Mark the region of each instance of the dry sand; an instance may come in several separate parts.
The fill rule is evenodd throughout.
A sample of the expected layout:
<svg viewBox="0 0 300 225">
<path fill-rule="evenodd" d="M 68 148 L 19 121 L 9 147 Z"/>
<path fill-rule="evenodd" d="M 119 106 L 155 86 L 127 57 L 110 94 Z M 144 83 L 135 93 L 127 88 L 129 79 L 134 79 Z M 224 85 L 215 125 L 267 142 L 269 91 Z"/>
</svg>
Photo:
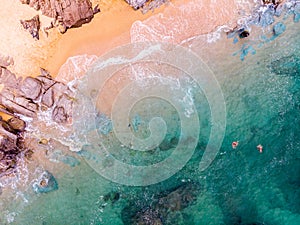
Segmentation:
<svg viewBox="0 0 300 225">
<path fill-rule="evenodd" d="M 58 47 L 55 53 L 49 60 L 48 69 L 51 73 L 56 74 L 61 66 L 69 56 L 84 54 L 99 55 L 103 54 L 114 47 L 129 43 L 131 40 L 130 33 L 132 25 L 137 21 L 143 21 L 147 19 L 146 23 L 151 23 L 152 21 L 163 17 L 167 19 L 161 23 L 169 30 L 176 35 L 178 40 L 184 39 L 194 35 L 198 35 L 208 33 L 212 31 L 217 27 L 227 23 L 230 27 L 234 27 L 239 16 L 237 4 L 238 0 L 184 0 L 177 0 L 171 1 L 172 7 L 170 4 L 164 5 L 157 9 L 144 15 L 139 11 L 134 11 L 123 1 L 114 0 L 111 5 L 109 4 L 102 10 L 103 12 L 95 16 L 94 20 L 90 23 L 78 29 L 69 30 L 58 42 Z M 181 30 L 179 29 L 175 32 L 171 29 L 175 28 L 175 23 L 181 23 L 180 19 L 185 19 L 185 31 L 183 25 Z M 189 2 L 195 2 L 199 6 L 191 5 L 190 9 L 179 10 L 178 7 Z M 154 31 L 160 32 L 160 29 Z"/>
<path fill-rule="evenodd" d="M 0 0 L 1 4 L 0 33 L 0 53 L 4 55 L 11 55 L 14 59 L 15 65 L 10 68 L 18 75 L 25 76 L 31 75 L 32 76 L 38 75 L 40 67 L 46 68 L 55 77 L 59 69 L 66 61 L 68 57 L 81 54 L 91 54 L 100 55 L 112 48 L 130 42 L 130 30 L 134 22 L 138 20 L 142 21 L 156 14 L 163 13 L 170 18 L 173 14 L 175 19 L 184 16 L 189 16 L 188 12 L 180 11 L 168 6 L 163 6 L 153 12 L 148 12 L 145 16 L 139 11 L 135 11 L 122 0 L 110 0 L 104 1 L 94 0 L 93 3 L 98 3 L 102 12 L 96 15 L 94 19 L 88 24 L 86 24 L 79 28 L 68 30 L 65 34 L 61 35 L 54 28 L 48 37 L 40 31 L 40 41 L 34 40 L 29 33 L 23 29 L 19 21 L 21 19 L 29 19 L 39 13 L 27 5 L 23 5 L 17 0 Z M 191 14 L 189 19 L 193 22 L 192 26 L 188 27 L 189 32 L 184 32 L 184 37 L 190 37 L 195 31 L 198 35 L 202 33 L 207 33 L 215 29 L 216 27 L 225 23 L 230 23 L 233 27 L 235 22 L 239 15 L 236 4 L 237 0 L 197 0 L 201 6 Z M 41 26 L 48 25 L 51 21 L 48 17 L 41 16 Z M 188 0 L 175 0 L 171 3 L 177 7 L 184 3 L 191 2 Z M 172 26 L 172 24 L 167 24 L 167 26 Z M 179 13 L 183 14 L 178 16 Z"/>
<path fill-rule="evenodd" d="M 0 23 L 0 54 L 13 57 L 15 64 L 9 68 L 18 75 L 25 76 L 39 74 L 39 67 L 44 66 L 49 54 L 54 47 L 55 49 L 55 41 L 61 36 L 57 32 L 53 33 L 48 39 L 41 31 L 39 41 L 34 40 L 28 31 L 24 30 L 20 22 L 20 20 L 30 19 L 39 13 L 33 9 L 26 5 L 22 5 L 19 0 L 0 0 L 1 9 L 0 10 L 1 14 Z M 40 15 L 41 24 L 49 24 L 51 20 L 50 18 Z"/>
</svg>

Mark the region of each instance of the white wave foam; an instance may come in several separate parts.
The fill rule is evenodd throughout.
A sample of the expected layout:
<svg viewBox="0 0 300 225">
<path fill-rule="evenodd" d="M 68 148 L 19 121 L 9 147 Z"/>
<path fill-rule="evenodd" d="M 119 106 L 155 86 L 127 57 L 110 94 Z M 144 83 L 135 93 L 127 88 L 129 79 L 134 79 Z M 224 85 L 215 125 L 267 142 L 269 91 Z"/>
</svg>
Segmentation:
<svg viewBox="0 0 300 225">
<path fill-rule="evenodd" d="M 228 1 L 202 0 L 193 0 L 178 6 L 170 3 L 163 12 L 150 17 L 143 21 L 136 21 L 132 26 L 130 31 L 132 43 L 133 42 L 154 41 L 167 42 L 176 44 L 184 42 L 186 40 L 199 35 L 209 33 L 215 30 L 215 32 L 208 35 L 208 42 L 213 42 L 220 38 L 221 31 L 225 31 L 233 28 L 239 20 L 241 22 L 250 15 L 252 9 L 257 0 L 232 0 Z"/>
</svg>

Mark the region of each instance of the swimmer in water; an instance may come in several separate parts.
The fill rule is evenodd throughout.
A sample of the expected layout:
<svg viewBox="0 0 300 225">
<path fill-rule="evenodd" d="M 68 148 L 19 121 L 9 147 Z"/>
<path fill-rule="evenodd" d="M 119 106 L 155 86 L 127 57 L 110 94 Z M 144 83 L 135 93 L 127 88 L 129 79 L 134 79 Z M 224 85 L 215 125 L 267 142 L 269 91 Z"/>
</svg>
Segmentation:
<svg viewBox="0 0 300 225">
<path fill-rule="evenodd" d="M 261 154 L 263 151 L 263 147 L 260 143 L 257 147 L 257 149 Z"/>
<path fill-rule="evenodd" d="M 239 143 L 238 141 L 234 141 L 233 143 L 232 141 L 232 148 L 235 149 L 236 149 Z"/>
</svg>

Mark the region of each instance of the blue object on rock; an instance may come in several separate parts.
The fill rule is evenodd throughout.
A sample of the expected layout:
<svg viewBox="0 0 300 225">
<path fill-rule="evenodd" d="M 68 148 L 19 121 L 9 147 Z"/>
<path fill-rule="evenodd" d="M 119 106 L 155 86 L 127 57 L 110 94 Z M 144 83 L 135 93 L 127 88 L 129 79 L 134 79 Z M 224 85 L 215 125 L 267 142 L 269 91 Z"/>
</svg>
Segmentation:
<svg viewBox="0 0 300 225">
<path fill-rule="evenodd" d="M 286 27 L 283 23 L 279 22 L 275 24 L 273 28 L 273 31 L 274 35 L 278 36 L 279 35 L 283 33 L 286 29 Z"/>
<path fill-rule="evenodd" d="M 36 182 L 34 182 L 33 186 L 33 190 L 37 193 L 47 193 L 58 189 L 58 184 L 54 176 L 48 171 L 44 171 Z"/>
</svg>

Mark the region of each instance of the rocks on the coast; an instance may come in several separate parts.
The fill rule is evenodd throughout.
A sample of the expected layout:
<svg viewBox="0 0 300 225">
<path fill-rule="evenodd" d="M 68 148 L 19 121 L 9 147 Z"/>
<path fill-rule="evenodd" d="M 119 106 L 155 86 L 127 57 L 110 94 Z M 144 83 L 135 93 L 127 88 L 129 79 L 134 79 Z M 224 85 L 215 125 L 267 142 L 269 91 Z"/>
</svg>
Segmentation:
<svg viewBox="0 0 300 225">
<path fill-rule="evenodd" d="M 153 9 L 157 8 L 168 1 L 169 0 L 125 0 L 133 9 L 138 10 L 136 9 L 141 9 L 142 13 L 146 13 L 151 10 L 155 10 Z"/>
<path fill-rule="evenodd" d="M 73 94 L 69 88 L 64 84 L 60 82 L 56 82 L 45 69 L 41 69 L 41 75 L 35 78 L 31 77 L 27 77 L 24 79 L 18 78 L 6 68 L 0 68 L 0 81 L 4 86 L 1 91 L 0 96 L 0 110 L 9 112 L 13 114 L 18 113 L 28 117 L 35 118 L 40 109 L 46 106 L 46 110 L 51 110 L 53 120 L 58 123 L 63 123 L 68 122 L 71 117 L 73 100 L 72 96 Z M 5 65 L 8 65 L 8 63 L 1 63 Z"/>
<path fill-rule="evenodd" d="M 127 3 L 135 9 L 139 9 L 140 8 L 147 2 L 149 1 L 147 0 L 125 0 Z"/>
<path fill-rule="evenodd" d="M 37 79 L 30 77 L 26 77 L 23 81 L 21 86 L 21 90 L 24 96 L 29 99 L 36 100 L 40 95 L 42 90 L 42 86 L 40 81 Z"/>
<path fill-rule="evenodd" d="M 68 29 L 74 27 L 80 27 L 82 24 L 90 22 L 94 16 L 94 14 L 100 12 L 98 6 L 93 8 L 90 0 L 82 0 L 78 1 L 62 0 L 58 1 L 52 0 L 20 0 L 23 4 L 27 4 L 37 10 L 41 11 L 43 15 L 53 18 L 54 20 L 52 27 L 58 27 L 59 31 L 63 33 Z"/>
<path fill-rule="evenodd" d="M 13 118 L 10 118 L 7 122 L 8 125 L 14 130 L 18 132 L 23 132 L 25 130 L 26 124 L 24 121 L 16 117 L 11 117 Z"/>
<path fill-rule="evenodd" d="M 21 25 L 22 23 L 23 28 L 29 31 L 29 32 L 32 36 L 34 38 L 38 40 L 39 40 L 39 35 L 40 23 L 39 16 L 38 15 L 34 16 L 32 19 L 26 20 L 20 20 Z"/>
<path fill-rule="evenodd" d="M 33 183 L 33 190 L 37 193 L 47 193 L 58 189 L 58 184 L 53 174 L 48 171 L 43 171 L 40 176 L 37 180 L 37 181 Z"/>
<path fill-rule="evenodd" d="M 18 77 L 8 69 L 8 66 L 12 64 L 13 60 L 9 57 L 0 56 L 0 83 L 2 84 L 0 92 L 0 112 L 1 112 L 11 117 L 6 121 L 0 117 L 0 176 L 14 170 L 17 164 L 20 155 L 25 156 L 33 152 L 24 146 L 24 135 L 26 123 L 20 116 L 30 117 L 32 120 L 36 120 L 41 110 L 48 110 L 52 116 L 53 122 L 60 123 L 65 123 L 69 122 L 72 114 L 73 92 L 64 84 L 53 79 L 46 70 L 41 69 L 41 74 L 35 78 L 30 76 L 23 79 L 22 77 Z M 47 173 L 40 182 L 40 186 L 36 185 L 36 190 L 40 192 L 46 192 L 55 187 L 55 180 Z M 47 185 L 44 187 L 45 181 Z"/>
<path fill-rule="evenodd" d="M 284 1 L 282 0 L 262 0 L 263 4 L 269 4 L 278 5 Z"/>
<path fill-rule="evenodd" d="M 7 122 L 3 120 L 0 121 L 0 177 L 4 175 L 8 174 L 14 170 L 17 164 L 18 159 L 19 155 L 23 153 L 23 152 L 26 153 L 26 149 L 23 145 L 23 141 L 21 136 L 18 136 L 20 132 L 25 129 L 25 122 L 18 118 L 14 117 L 13 117 Z"/>
<path fill-rule="evenodd" d="M 152 202 L 147 205 L 141 206 L 133 202 L 122 210 L 122 219 L 125 224 L 139 224 L 143 225 L 158 224 L 175 224 L 170 221 L 171 219 L 172 221 L 174 213 L 176 214 L 196 201 L 197 196 L 200 192 L 200 188 L 198 184 L 191 182 L 187 182 L 174 189 L 168 191 L 168 193 L 160 194 L 154 197 Z"/>
<path fill-rule="evenodd" d="M 48 107 L 48 108 L 53 106 L 54 102 L 53 95 L 53 89 L 50 88 L 44 92 L 42 97 L 41 102 L 44 106 Z"/>
</svg>

